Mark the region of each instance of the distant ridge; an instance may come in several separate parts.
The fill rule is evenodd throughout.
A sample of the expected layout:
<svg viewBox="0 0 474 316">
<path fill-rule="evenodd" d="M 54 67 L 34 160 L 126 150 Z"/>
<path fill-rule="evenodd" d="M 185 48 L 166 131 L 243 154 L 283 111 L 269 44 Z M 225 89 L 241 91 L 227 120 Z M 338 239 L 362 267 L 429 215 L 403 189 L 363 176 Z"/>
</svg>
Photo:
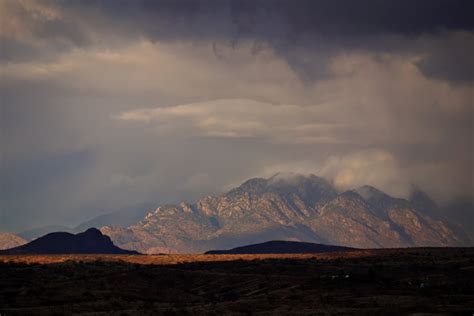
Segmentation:
<svg viewBox="0 0 474 316">
<path fill-rule="evenodd" d="M 31 241 L 37 238 L 53 232 L 66 232 L 73 233 L 73 231 L 69 227 L 62 225 L 58 225 L 54 224 L 52 225 L 47 225 L 33 228 L 17 233 L 17 235 L 28 241 Z M 78 232 L 85 231 L 83 230 L 79 231 L 76 232 Z"/>
<path fill-rule="evenodd" d="M 91 227 L 116 226 L 122 227 L 126 227 L 140 221 L 150 210 L 156 208 L 153 203 L 139 203 L 141 204 L 131 205 L 127 206 L 120 209 L 97 216 L 87 221 L 83 222 L 75 227 L 69 232 L 75 233 L 84 231 Z"/>
<path fill-rule="evenodd" d="M 235 248 L 228 250 L 214 250 L 208 251 L 204 254 L 280 254 L 299 253 L 297 254 L 306 253 L 319 253 L 338 252 L 358 250 L 359 249 L 354 248 L 339 246 L 328 245 L 313 243 L 290 241 L 270 241 L 262 243 L 249 245 Z"/>
<path fill-rule="evenodd" d="M 0 232 L 0 250 L 5 249 L 13 248 L 14 247 L 20 246 L 27 243 L 27 241 L 19 236 L 11 233 L 4 232 Z"/>
<path fill-rule="evenodd" d="M 114 245 L 109 237 L 102 234 L 98 229 L 91 228 L 86 231 L 75 235 L 67 232 L 54 232 L 38 238 L 24 245 L 0 251 L 0 254 L 139 254 L 139 252 L 122 249 Z"/>
</svg>

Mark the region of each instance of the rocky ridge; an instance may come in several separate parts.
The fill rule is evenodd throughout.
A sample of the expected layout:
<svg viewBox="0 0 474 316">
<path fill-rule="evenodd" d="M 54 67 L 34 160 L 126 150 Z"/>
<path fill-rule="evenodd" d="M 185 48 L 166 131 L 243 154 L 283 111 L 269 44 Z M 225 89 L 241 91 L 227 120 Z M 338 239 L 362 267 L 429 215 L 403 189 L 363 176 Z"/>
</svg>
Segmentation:
<svg viewBox="0 0 474 316">
<path fill-rule="evenodd" d="M 5 249 L 11 248 L 23 245 L 23 244 L 27 243 L 27 241 L 21 237 L 12 233 L 0 232 L 0 250 Z"/>
<path fill-rule="evenodd" d="M 143 220 L 126 228 L 105 226 L 100 230 L 109 237 L 120 247 L 146 253 L 191 253 L 202 252 L 212 249 L 223 249 L 271 240 L 287 240 L 311 242 L 361 248 L 426 246 L 452 246 L 464 244 L 465 240 L 453 227 L 443 220 L 432 216 L 416 204 L 404 199 L 392 197 L 373 187 L 365 186 L 353 190 L 340 193 L 325 179 L 312 175 L 279 176 L 278 174 L 268 179 L 258 178 L 250 179 L 238 187 L 220 196 L 207 196 L 192 204 L 185 203 L 162 206 L 147 214 Z"/>
</svg>

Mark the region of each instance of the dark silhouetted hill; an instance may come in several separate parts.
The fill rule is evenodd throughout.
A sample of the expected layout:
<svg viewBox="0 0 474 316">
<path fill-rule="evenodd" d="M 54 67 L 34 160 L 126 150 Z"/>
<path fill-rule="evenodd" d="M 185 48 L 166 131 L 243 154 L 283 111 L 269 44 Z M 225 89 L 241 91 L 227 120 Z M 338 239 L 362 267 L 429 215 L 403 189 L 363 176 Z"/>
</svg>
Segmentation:
<svg viewBox="0 0 474 316">
<path fill-rule="evenodd" d="M 283 254 L 296 253 L 300 254 L 305 253 L 316 253 L 339 252 L 357 250 L 356 248 L 311 243 L 290 241 L 268 241 L 268 242 L 244 246 L 235 248 L 228 250 L 212 250 L 205 253 L 208 254 Z"/>
<path fill-rule="evenodd" d="M 91 228 L 86 231 L 75 235 L 67 232 L 54 232 L 38 238 L 24 245 L 13 248 L 0 251 L 0 254 L 138 254 L 138 252 L 134 251 L 125 250 L 115 246 L 109 237 L 101 233 L 98 229 Z"/>
</svg>

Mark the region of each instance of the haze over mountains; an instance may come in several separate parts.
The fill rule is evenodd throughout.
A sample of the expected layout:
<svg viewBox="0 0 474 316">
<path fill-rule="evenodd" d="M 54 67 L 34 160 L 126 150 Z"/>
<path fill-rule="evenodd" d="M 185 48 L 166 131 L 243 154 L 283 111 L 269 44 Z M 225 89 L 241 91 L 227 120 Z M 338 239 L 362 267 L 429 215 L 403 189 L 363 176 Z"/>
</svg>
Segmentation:
<svg viewBox="0 0 474 316">
<path fill-rule="evenodd" d="M 207 196 L 192 204 L 183 202 L 178 205 L 164 205 L 149 213 L 140 221 L 127 227 L 107 226 L 100 228 L 103 233 L 110 236 L 115 244 L 125 249 L 130 249 L 145 253 L 168 253 L 203 252 L 213 249 L 224 249 L 271 240 L 293 240 L 361 248 L 426 246 L 457 246 L 469 243 L 469 237 L 459 225 L 452 224 L 435 212 L 436 205 L 423 191 L 416 191 L 409 200 L 392 197 L 371 186 L 363 186 L 349 191 L 339 192 L 325 179 L 313 175 L 305 176 L 301 175 L 283 176 L 277 174 L 269 179 L 254 178 L 220 196 Z"/>
<path fill-rule="evenodd" d="M 52 232 L 60 232 L 79 233 L 93 227 L 100 227 L 109 225 L 126 227 L 139 221 L 152 209 L 154 205 L 150 203 L 141 203 L 124 207 L 117 210 L 108 212 L 85 221 L 74 227 L 70 227 L 55 224 L 37 227 L 21 231 L 16 234 L 9 234 L 14 235 L 26 241 L 30 241 Z M 0 238 L 0 247 L 3 245 L 2 241 Z"/>
</svg>

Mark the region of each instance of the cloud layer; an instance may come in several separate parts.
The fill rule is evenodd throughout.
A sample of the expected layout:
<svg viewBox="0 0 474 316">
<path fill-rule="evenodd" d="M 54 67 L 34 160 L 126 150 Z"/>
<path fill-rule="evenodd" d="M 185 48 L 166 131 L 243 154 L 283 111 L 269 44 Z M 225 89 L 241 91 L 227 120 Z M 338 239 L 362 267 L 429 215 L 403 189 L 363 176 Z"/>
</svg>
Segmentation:
<svg viewBox="0 0 474 316">
<path fill-rule="evenodd" d="M 13 229 L 55 222 L 73 224 L 95 215 L 141 202 L 167 203 L 222 191 L 249 177 L 268 176 L 280 171 L 313 172 L 329 177 L 341 190 L 362 184 L 372 184 L 399 196 L 405 195 L 412 184 L 425 188 L 440 201 L 473 193 L 473 74 L 474 34 L 469 1 L 421 1 L 398 4 L 377 1 L 339 2 L 300 1 L 297 6 L 290 1 L 105 1 L 75 2 L 22 0 L 1 2 L 2 21 L 0 62 L 1 124 L 1 144 L 2 148 L 0 229 Z"/>
</svg>

